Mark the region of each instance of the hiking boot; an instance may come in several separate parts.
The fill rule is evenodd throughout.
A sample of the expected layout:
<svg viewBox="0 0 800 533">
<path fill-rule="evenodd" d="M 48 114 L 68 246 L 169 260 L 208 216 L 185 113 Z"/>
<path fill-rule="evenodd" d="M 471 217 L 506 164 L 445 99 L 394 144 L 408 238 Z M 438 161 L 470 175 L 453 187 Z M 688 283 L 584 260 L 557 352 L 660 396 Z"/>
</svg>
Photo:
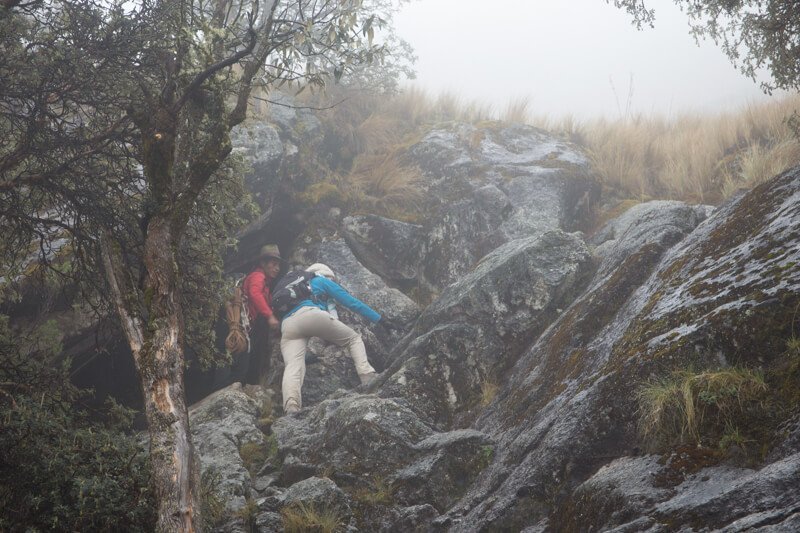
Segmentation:
<svg viewBox="0 0 800 533">
<path fill-rule="evenodd" d="M 296 413 L 300 411 L 300 408 L 296 403 L 292 402 L 287 404 L 284 408 L 284 413 L 287 415 Z"/>
<path fill-rule="evenodd" d="M 361 384 L 365 386 L 368 385 L 373 382 L 376 378 L 377 375 L 375 371 L 364 374 L 360 374 L 359 377 Z"/>
</svg>

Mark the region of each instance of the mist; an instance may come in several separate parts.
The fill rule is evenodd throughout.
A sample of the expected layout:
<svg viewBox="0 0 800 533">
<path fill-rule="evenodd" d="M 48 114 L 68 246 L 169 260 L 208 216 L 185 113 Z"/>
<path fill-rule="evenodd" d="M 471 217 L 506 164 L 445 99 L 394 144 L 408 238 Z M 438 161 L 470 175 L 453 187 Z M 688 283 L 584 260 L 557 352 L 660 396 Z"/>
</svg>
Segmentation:
<svg viewBox="0 0 800 533">
<path fill-rule="evenodd" d="M 740 108 L 769 98 L 760 89 L 759 83 L 744 76 L 712 41 L 696 43 L 689 30 L 688 19 L 671 0 L 652 0 L 646 4 L 656 10 L 655 28 L 636 29 L 627 13 L 601 0 L 535 0 L 531 1 L 497 0 L 489 7 L 477 0 L 424 0 L 406 4 L 396 18 L 397 33 L 415 48 L 418 58 L 416 65 L 417 79 L 411 83 L 435 94 L 449 90 L 465 99 L 489 103 L 501 113 L 511 99 L 529 98 L 531 112 L 536 115 L 617 118 L 639 113 L 673 116 L 693 112 L 712 113 Z"/>
</svg>

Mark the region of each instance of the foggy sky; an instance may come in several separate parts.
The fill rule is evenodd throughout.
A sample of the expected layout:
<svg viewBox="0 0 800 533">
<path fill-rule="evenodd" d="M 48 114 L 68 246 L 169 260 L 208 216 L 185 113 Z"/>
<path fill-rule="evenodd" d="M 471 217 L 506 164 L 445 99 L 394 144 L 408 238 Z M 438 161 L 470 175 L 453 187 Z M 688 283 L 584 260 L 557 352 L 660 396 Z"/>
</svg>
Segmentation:
<svg viewBox="0 0 800 533">
<path fill-rule="evenodd" d="M 759 101 L 765 98 L 757 83 L 743 76 L 712 41 L 704 41 L 698 46 L 689 32 L 686 16 L 669 0 L 648 0 L 647 4 L 656 9 L 655 29 L 636 30 L 626 12 L 600 0 L 414 0 L 403 8 L 396 18 L 397 33 L 413 45 L 418 56 L 416 85 L 434 94 L 447 90 L 455 92 L 466 99 L 492 103 L 495 110 L 502 110 L 511 98 L 530 97 L 532 113 L 556 117 L 571 113 L 579 119 L 603 115 L 614 119 L 629 112 L 660 113 L 671 117 L 686 112 L 735 110 L 749 102 Z"/>
</svg>

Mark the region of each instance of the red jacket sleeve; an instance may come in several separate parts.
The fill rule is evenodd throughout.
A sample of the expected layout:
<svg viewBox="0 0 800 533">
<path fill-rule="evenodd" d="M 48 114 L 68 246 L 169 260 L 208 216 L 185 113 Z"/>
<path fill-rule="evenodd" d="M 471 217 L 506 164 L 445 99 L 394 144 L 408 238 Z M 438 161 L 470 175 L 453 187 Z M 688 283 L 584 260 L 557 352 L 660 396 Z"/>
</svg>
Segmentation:
<svg viewBox="0 0 800 533">
<path fill-rule="evenodd" d="M 244 288 L 250 303 L 251 309 L 255 310 L 257 314 L 262 315 L 268 318 L 272 316 L 273 312 L 267 300 L 269 293 L 269 289 L 266 285 L 265 280 L 266 276 L 262 271 L 256 270 L 249 275 L 245 280 L 244 284 Z"/>
</svg>

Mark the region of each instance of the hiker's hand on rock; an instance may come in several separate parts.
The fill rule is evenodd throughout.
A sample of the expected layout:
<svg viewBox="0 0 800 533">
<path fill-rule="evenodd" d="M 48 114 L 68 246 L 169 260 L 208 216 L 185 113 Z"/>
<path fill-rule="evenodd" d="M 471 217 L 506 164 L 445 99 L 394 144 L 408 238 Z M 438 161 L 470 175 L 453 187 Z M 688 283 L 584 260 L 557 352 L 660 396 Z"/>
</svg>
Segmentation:
<svg viewBox="0 0 800 533">
<path fill-rule="evenodd" d="M 280 323 L 274 316 L 270 316 L 267 320 L 269 326 L 271 330 L 275 331 L 279 331 L 280 327 Z"/>
</svg>

